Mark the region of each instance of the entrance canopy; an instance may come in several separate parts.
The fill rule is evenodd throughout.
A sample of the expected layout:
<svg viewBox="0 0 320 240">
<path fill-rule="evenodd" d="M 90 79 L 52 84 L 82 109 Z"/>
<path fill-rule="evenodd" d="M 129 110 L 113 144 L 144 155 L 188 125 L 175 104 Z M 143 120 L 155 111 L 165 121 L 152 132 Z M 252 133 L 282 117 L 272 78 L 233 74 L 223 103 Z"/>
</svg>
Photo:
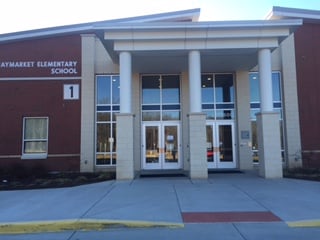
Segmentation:
<svg viewBox="0 0 320 240">
<path fill-rule="evenodd" d="M 298 19 L 288 19 L 284 20 L 235 21 L 207 22 L 170 22 L 124 23 L 100 26 L 104 31 L 104 38 L 103 42 L 115 62 L 118 62 L 118 56 L 119 52 L 130 52 L 132 55 L 132 65 L 134 71 L 146 73 L 151 72 L 180 72 L 188 69 L 188 52 L 192 50 L 199 50 L 201 54 L 201 63 L 203 72 L 210 71 L 226 71 L 249 70 L 257 64 L 257 53 L 259 49 L 276 49 L 282 41 L 290 35 L 296 28 L 302 24 L 302 21 Z"/>
</svg>

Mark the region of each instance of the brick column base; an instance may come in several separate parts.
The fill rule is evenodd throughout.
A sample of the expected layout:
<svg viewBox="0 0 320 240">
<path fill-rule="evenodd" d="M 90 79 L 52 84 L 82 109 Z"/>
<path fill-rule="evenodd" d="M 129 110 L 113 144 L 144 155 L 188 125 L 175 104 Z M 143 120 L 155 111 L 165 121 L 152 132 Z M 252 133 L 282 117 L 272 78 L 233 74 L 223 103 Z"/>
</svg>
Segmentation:
<svg viewBox="0 0 320 240">
<path fill-rule="evenodd" d="M 202 113 L 190 113 L 189 116 L 189 140 L 190 162 L 190 179 L 207 179 L 208 177 L 207 155 L 206 142 L 206 114 Z"/>
<path fill-rule="evenodd" d="M 117 180 L 130 180 L 134 179 L 134 147 L 133 149 L 134 143 L 134 114 L 129 114 L 121 113 L 117 115 L 117 126 L 116 130 L 117 142 L 117 154 L 116 177 Z"/>
<path fill-rule="evenodd" d="M 280 131 L 279 114 L 276 112 L 265 112 L 263 113 L 258 113 L 257 116 L 258 143 L 259 155 L 259 173 L 261 177 L 268 178 L 283 178 L 282 162 L 281 153 Z"/>
</svg>

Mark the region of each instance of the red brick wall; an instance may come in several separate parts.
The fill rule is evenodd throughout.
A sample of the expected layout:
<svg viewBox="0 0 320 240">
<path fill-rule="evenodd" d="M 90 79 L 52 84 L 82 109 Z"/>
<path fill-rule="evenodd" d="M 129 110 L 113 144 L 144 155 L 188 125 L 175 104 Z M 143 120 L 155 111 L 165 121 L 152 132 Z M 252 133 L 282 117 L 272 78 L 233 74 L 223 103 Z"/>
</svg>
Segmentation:
<svg viewBox="0 0 320 240">
<path fill-rule="evenodd" d="M 295 32 L 295 39 L 296 61 L 297 69 L 298 91 L 300 122 L 302 147 L 303 161 L 304 166 L 311 167 L 320 167 L 320 90 L 320 24 L 304 23 L 304 25 Z"/>
<path fill-rule="evenodd" d="M 63 100 L 63 88 L 64 84 L 79 84 L 81 90 L 81 40 L 80 36 L 69 36 L 47 39 L 33 40 L 0 45 L 0 63 L 6 61 L 54 61 L 77 61 L 76 70 L 77 74 L 66 74 L 52 75 L 49 68 L 12 68 L 0 69 L 0 110 L 1 114 L 0 123 L 0 167 L 11 165 L 16 163 L 28 166 L 36 164 L 40 164 L 51 171 L 80 171 L 80 143 L 81 121 L 81 97 L 77 100 Z M 23 117 L 49 117 L 48 148 L 48 158 L 39 160 L 21 160 L 20 157 L 16 158 L 4 158 L 3 156 L 22 155 L 22 143 Z M 67 154 L 70 156 L 59 157 L 60 154 Z"/>
</svg>

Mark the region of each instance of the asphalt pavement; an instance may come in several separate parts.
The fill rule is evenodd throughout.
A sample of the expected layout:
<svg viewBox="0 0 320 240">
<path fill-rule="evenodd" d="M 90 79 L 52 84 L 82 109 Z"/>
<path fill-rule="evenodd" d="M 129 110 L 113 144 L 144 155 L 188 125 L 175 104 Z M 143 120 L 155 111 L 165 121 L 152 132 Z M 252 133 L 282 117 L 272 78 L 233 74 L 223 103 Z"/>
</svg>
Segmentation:
<svg viewBox="0 0 320 240">
<path fill-rule="evenodd" d="M 258 177 L 254 171 L 244 173 L 219 173 L 211 174 L 207 180 L 192 180 L 186 177 L 164 177 L 138 178 L 131 181 L 110 181 L 68 188 L 34 190 L 0 191 L 0 240 L 41 239 L 68 240 L 93 239 L 229 239 L 248 239 L 299 240 L 320 239 L 320 183 L 309 181 L 290 179 L 265 179 Z"/>
</svg>

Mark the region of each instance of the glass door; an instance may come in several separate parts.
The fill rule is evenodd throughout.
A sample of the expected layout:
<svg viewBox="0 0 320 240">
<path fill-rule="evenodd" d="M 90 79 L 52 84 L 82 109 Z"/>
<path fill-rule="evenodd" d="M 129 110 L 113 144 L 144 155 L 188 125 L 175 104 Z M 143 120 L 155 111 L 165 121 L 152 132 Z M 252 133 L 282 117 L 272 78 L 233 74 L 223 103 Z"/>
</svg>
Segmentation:
<svg viewBox="0 0 320 240">
<path fill-rule="evenodd" d="M 206 129 L 207 137 L 207 154 L 208 168 L 212 169 L 217 168 L 235 168 L 236 166 L 235 151 L 234 146 L 235 148 L 234 137 L 234 130 L 233 123 L 227 122 L 211 122 L 207 123 Z"/>
<path fill-rule="evenodd" d="M 177 169 L 181 168 L 180 159 L 179 129 L 179 125 L 175 124 L 165 123 L 166 124 L 159 123 L 151 124 L 151 123 L 143 124 L 143 146 L 142 144 L 143 152 L 143 169 Z"/>
</svg>

